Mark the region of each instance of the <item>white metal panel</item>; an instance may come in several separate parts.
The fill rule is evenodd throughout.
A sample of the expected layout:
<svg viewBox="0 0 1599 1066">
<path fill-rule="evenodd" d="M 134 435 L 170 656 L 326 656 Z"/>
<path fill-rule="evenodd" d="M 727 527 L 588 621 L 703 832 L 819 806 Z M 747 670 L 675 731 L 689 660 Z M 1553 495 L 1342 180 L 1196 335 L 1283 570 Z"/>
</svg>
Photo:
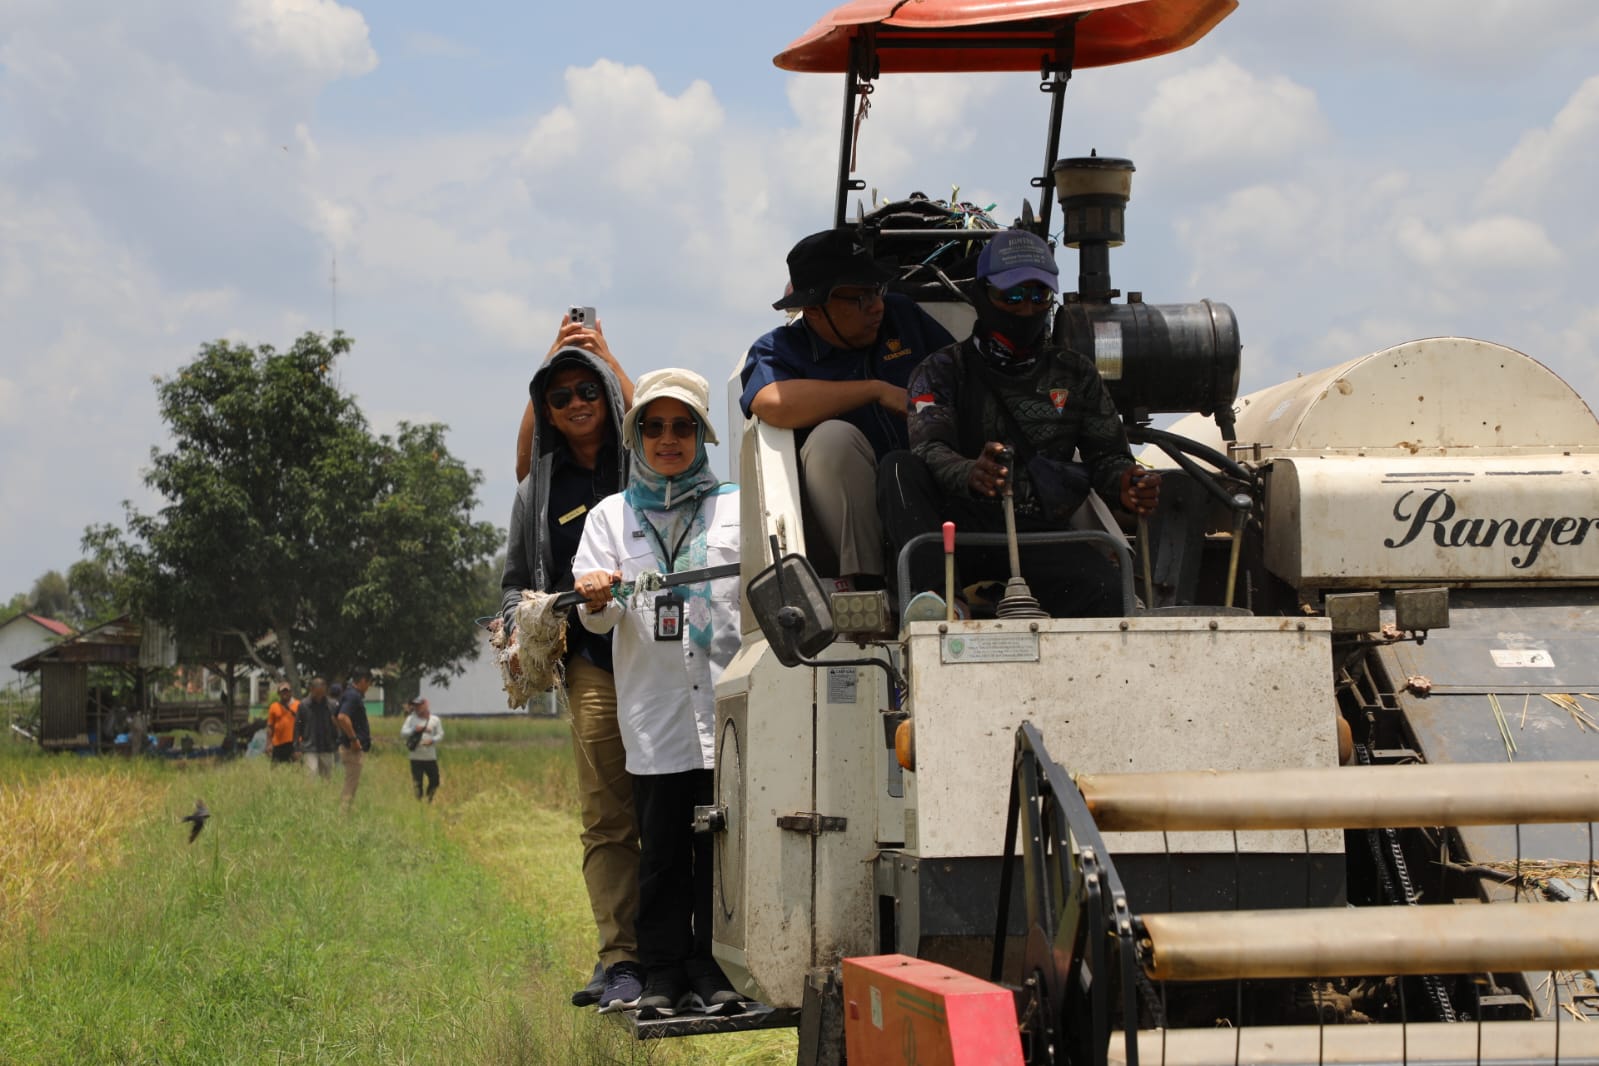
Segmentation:
<svg viewBox="0 0 1599 1066">
<path fill-rule="evenodd" d="M 1579 395 L 1549 369 L 1523 353 L 1486 341 L 1452 337 L 1412 341 L 1255 393 L 1239 402 L 1238 440 L 1281 450 L 1349 449 L 1438 454 L 1466 449 L 1599 447 L 1599 424 Z"/>
<path fill-rule="evenodd" d="M 872 940 L 873 921 L 872 856 L 878 848 L 879 797 L 885 795 L 883 711 L 889 706 L 885 674 L 878 668 L 833 667 L 815 671 L 817 700 L 815 811 L 847 819 L 844 830 L 820 834 L 816 843 L 816 877 L 814 966 L 832 965 L 847 956 L 877 953 Z M 860 657 L 861 651 L 851 643 L 829 647 L 823 659 Z"/>
<path fill-rule="evenodd" d="M 1272 461 L 1266 508 L 1266 562 L 1271 571 L 1297 587 L 1328 588 L 1440 582 L 1507 582 L 1599 580 L 1599 457 L 1548 454 L 1517 457 L 1299 457 Z"/>
<path fill-rule="evenodd" d="M 913 623 L 910 628 L 911 710 L 915 728 L 917 771 L 908 775 L 907 820 L 914 819 L 915 839 L 906 849 L 926 859 L 994 855 L 1001 851 L 1015 732 L 1024 719 L 1041 728 L 1051 756 L 1070 773 L 1337 766 L 1329 623 L 1319 618 L 1175 618 L 1041 620 L 1038 662 L 943 662 L 938 623 Z M 1241 851 L 1301 853 L 1306 841 L 1298 832 L 1239 833 Z M 1230 833 L 1172 833 L 1170 849 L 1185 852 L 1228 852 L 1234 844 Z M 1028 621 L 955 622 L 953 635 L 1005 634 L 1024 639 Z M 1160 834 L 1111 834 L 1106 845 L 1119 853 L 1163 851 Z M 1308 835 L 1312 851 L 1340 852 L 1341 834 L 1320 830 Z"/>
<path fill-rule="evenodd" d="M 814 855 L 811 837 L 777 829 L 777 817 L 813 809 L 814 671 L 782 667 L 762 642 L 745 648 L 732 660 L 717 687 L 718 721 L 716 801 L 729 807 L 728 829 L 717 837 L 718 868 L 713 903 L 714 953 L 729 977 L 742 991 L 774 1006 L 798 1006 L 802 1000 L 804 976 L 811 963 Z M 736 740 L 736 758 L 728 748 Z"/>
<path fill-rule="evenodd" d="M 1500 345 L 1466 338 L 1450 337 L 1411 341 L 1246 395 L 1235 402 L 1238 443 L 1260 445 L 1265 453 L 1309 452 L 1375 455 L 1459 455 L 1464 449 L 1479 454 L 1599 450 L 1599 427 L 1590 408 L 1568 384 L 1530 356 Z M 1189 414 L 1172 425 L 1172 431 L 1225 451 L 1226 447 L 1212 418 Z M 1156 449 L 1148 448 L 1143 456 L 1161 466 L 1167 461 Z"/>
</svg>

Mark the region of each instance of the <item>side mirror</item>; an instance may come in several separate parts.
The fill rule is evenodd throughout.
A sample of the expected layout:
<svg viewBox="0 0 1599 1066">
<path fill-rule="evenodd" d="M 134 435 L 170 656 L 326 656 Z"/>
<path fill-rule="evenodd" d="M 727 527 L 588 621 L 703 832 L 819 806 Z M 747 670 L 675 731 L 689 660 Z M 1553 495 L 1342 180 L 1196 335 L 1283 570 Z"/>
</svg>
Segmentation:
<svg viewBox="0 0 1599 1066">
<path fill-rule="evenodd" d="M 807 559 L 797 554 L 789 554 L 751 579 L 746 590 L 747 600 L 763 633 L 779 662 L 788 667 L 798 666 L 827 647 L 834 638 L 833 620 L 822 582 Z"/>
</svg>

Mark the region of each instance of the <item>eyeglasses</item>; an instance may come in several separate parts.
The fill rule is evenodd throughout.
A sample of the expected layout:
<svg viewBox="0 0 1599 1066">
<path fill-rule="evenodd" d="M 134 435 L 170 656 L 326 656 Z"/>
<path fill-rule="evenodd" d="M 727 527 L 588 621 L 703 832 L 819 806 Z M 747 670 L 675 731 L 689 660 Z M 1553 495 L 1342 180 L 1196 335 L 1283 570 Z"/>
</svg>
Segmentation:
<svg viewBox="0 0 1599 1066">
<path fill-rule="evenodd" d="M 1056 296 L 1046 287 L 1035 285 L 1021 284 L 1005 290 L 1000 290 L 991 286 L 990 291 L 993 298 L 1007 305 L 1017 306 L 1027 301 L 1035 305 L 1045 305 L 1053 301 Z"/>
<path fill-rule="evenodd" d="M 681 439 L 695 437 L 697 430 L 696 422 L 689 418 L 680 417 L 669 420 L 661 418 L 647 418 L 641 424 L 641 429 L 644 436 L 650 439 L 656 439 L 662 436 L 669 426 L 673 438 Z"/>
<path fill-rule="evenodd" d="M 858 292 L 846 292 L 839 290 L 829 291 L 829 299 L 855 303 L 859 309 L 864 312 L 874 304 L 884 299 L 887 292 L 887 286 L 882 284 L 865 287 L 861 287 Z"/>
<path fill-rule="evenodd" d="M 559 387 L 549 390 L 546 395 L 546 400 L 553 410 L 564 410 L 572 401 L 574 394 L 585 402 L 594 403 L 602 397 L 602 389 L 599 383 L 591 381 L 581 381 L 574 387 Z"/>
</svg>

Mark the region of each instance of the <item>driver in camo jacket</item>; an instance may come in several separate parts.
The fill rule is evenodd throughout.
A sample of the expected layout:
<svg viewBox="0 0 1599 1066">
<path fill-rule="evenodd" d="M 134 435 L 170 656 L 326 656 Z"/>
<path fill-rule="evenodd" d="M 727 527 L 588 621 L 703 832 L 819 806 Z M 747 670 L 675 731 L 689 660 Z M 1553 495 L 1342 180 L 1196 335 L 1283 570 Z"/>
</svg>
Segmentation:
<svg viewBox="0 0 1599 1066">
<path fill-rule="evenodd" d="M 1030 232 L 1009 229 L 993 237 L 980 258 L 971 294 L 978 316 L 971 336 L 931 354 L 914 372 L 908 390 L 910 451 L 889 454 L 879 470 L 879 500 L 888 537 L 896 551 L 917 534 L 939 531 L 944 521 L 954 521 L 959 532 L 1004 532 L 1002 497 L 1008 485 L 1014 493 L 1018 531 L 1063 530 L 1090 491 L 1136 515 L 1149 515 L 1158 503 L 1160 478 L 1135 464 L 1120 419 L 1091 358 L 1054 344 L 1049 338 L 1059 271 L 1048 243 Z M 1041 605 L 1054 617 L 1119 615 L 1122 609 L 1117 569 L 1097 548 L 1081 543 L 1022 551 L 1022 569 Z M 956 554 L 966 582 L 1009 576 L 1005 549 L 964 549 Z M 942 587 L 942 561 L 935 545 L 912 559 L 910 588 L 900 590 L 901 600 Z"/>
</svg>

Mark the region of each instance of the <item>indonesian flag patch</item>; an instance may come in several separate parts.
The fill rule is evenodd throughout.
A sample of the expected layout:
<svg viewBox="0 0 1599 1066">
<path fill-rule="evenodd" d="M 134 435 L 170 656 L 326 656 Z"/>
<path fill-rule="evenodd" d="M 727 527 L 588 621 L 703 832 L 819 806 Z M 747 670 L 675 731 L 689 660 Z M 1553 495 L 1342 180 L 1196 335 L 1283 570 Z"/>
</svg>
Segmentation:
<svg viewBox="0 0 1599 1066">
<path fill-rule="evenodd" d="M 1069 397 L 1069 391 L 1066 389 L 1051 389 L 1049 395 L 1051 401 L 1057 412 L 1063 412 Z"/>
<path fill-rule="evenodd" d="M 934 394 L 929 393 L 924 393 L 911 398 L 911 402 L 912 408 L 915 413 L 922 413 L 927 407 L 935 406 L 936 402 Z"/>
</svg>

